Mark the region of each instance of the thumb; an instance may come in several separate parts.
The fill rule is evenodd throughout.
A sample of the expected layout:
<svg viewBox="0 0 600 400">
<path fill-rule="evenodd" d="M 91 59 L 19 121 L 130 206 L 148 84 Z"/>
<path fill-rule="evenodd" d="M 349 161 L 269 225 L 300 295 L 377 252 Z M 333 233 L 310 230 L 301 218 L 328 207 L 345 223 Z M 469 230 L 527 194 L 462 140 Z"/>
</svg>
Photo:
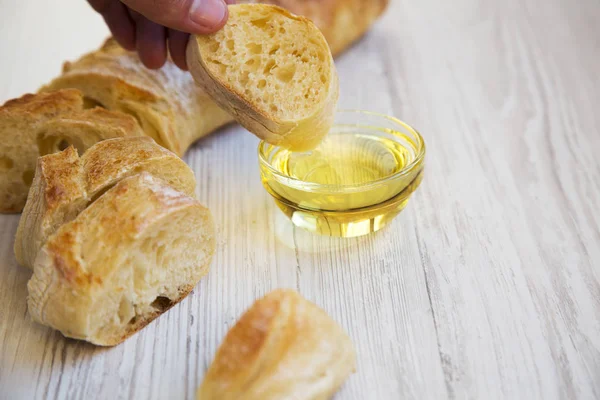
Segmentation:
<svg viewBox="0 0 600 400">
<path fill-rule="evenodd" d="M 120 0 L 126 5 L 144 16 L 155 23 L 177 30 L 194 34 L 206 34 L 214 32 L 221 28 L 227 21 L 228 13 L 227 7 L 224 0 Z"/>
</svg>

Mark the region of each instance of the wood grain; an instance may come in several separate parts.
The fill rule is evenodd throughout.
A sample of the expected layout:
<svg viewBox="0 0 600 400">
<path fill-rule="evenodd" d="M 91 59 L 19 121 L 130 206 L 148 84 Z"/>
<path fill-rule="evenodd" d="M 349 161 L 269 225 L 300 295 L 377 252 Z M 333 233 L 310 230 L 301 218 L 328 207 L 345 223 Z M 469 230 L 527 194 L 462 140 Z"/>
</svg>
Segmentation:
<svg viewBox="0 0 600 400">
<path fill-rule="evenodd" d="M 192 398 L 223 336 L 252 300 L 277 287 L 293 287 L 324 308 L 347 329 L 358 347 L 359 368 L 335 398 L 342 399 L 457 398 L 600 399 L 600 146 L 600 4 L 595 0 L 456 0 L 451 2 L 393 0 L 387 14 L 368 36 L 338 60 L 342 91 L 340 106 L 390 113 L 416 125 L 428 143 L 427 173 L 423 184 L 404 213 L 386 230 L 368 237 L 346 240 L 316 237 L 292 228 L 277 210 L 260 185 L 256 153 L 257 140 L 239 127 L 230 127 L 197 143 L 185 158 L 197 174 L 200 199 L 211 208 L 219 229 L 219 245 L 210 273 L 186 300 L 117 348 L 103 349 L 68 339 L 30 321 L 26 308 L 28 271 L 17 266 L 11 248 L 19 216 L 0 216 L 0 399 L 61 398 L 106 398 L 137 399 Z M 61 63 L 97 46 L 107 33 L 102 22 L 82 0 L 0 2 L 0 101 L 32 91 L 58 73 Z"/>
</svg>

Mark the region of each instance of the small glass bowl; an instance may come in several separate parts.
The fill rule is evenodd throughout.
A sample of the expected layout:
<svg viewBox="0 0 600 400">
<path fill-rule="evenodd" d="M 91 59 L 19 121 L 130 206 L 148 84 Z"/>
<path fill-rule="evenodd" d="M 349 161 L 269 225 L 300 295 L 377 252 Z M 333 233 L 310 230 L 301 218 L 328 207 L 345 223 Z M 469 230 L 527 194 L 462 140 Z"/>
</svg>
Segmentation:
<svg viewBox="0 0 600 400">
<path fill-rule="evenodd" d="M 424 168 L 425 144 L 420 134 L 409 125 L 395 118 L 367 111 L 337 111 L 334 125 L 325 141 L 314 150 L 302 153 L 294 153 L 262 141 L 258 147 L 261 178 L 264 186 L 287 217 L 297 226 L 317 234 L 339 237 L 356 237 L 378 231 L 396 217 L 405 207 L 409 198 L 421 182 Z"/>
</svg>

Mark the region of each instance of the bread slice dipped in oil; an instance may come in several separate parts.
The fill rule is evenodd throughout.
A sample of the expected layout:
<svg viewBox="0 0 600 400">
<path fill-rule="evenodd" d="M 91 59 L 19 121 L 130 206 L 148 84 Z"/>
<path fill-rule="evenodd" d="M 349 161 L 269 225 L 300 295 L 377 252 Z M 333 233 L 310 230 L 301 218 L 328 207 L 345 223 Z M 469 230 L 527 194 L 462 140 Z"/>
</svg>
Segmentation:
<svg viewBox="0 0 600 400">
<path fill-rule="evenodd" d="M 145 171 L 122 180 L 103 194 L 72 220 L 62 225 L 44 244 L 35 261 L 33 275 L 28 284 L 28 311 L 35 321 L 58 330 L 67 337 L 85 340 L 97 345 L 109 346 L 118 344 L 156 318 L 185 297 L 208 271 L 215 245 L 213 224 L 210 212 L 195 199 Z"/>
<path fill-rule="evenodd" d="M 72 146 L 61 152 L 39 157 L 32 187 L 17 230 L 14 247 L 15 255 L 18 263 L 32 269 L 37 254 L 50 235 L 65 223 L 73 219 L 100 195 L 124 178 L 143 172 L 147 172 L 167 182 L 173 189 L 181 191 L 191 197 L 195 197 L 195 178 L 191 169 L 176 155 L 158 145 L 148 136 L 105 140 L 96 144 L 80 157 Z"/>
<path fill-rule="evenodd" d="M 277 6 L 261 4 L 229 5 L 229 20 L 222 30 L 212 35 L 191 37 L 187 50 L 187 62 L 194 79 L 219 105 L 250 131 L 267 142 L 297 151 L 312 149 L 318 145 L 332 126 L 339 93 L 338 77 L 328 44 L 319 29 L 308 19 L 294 15 Z"/>
<path fill-rule="evenodd" d="M 203 382 L 197 393 L 197 400 L 277 400 L 282 399 L 311 400 L 330 399 L 356 367 L 356 357 L 353 344 L 345 331 L 321 309 L 292 290 L 275 290 L 254 303 L 227 334 L 206 374 Z"/>
</svg>

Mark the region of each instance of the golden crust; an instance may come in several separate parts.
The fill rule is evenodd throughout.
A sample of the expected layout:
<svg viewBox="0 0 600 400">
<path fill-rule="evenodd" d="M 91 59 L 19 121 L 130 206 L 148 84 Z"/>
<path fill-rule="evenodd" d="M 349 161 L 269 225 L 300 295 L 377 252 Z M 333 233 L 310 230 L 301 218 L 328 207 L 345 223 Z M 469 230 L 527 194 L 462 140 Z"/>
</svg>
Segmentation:
<svg viewBox="0 0 600 400">
<path fill-rule="evenodd" d="M 0 113 L 4 115 L 5 113 L 9 115 L 16 113 L 22 116 L 42 117 L 40 116 L 51 117 L 66 111 L 76 111 L 82 108 L 83 104 L 83 100 L 79 91 L 74 89 L 68 89 L 51 93 L 47 93 L 42 95 L 32 94 L 26 94 L 19 98 L 8 100 L 0 109 Z"/>
<path fill-rule="evenodd" d="M 70 144 L 74 144 L 82 152 L 98 141 L 110 138 L 143 135 L 141 129 L 134 118 L 128 115 L 98 108 L 87 109 L 81 92 L 74 89 L 67 89 L 54 92 L 24 95 L 20 98 L 8 101 L 0 109 L 0 135 L 4 139 L 0 145 L 0 213 L 19 212 L 23 209 L 33 177 L 38 156 L 58 151 Z"/>
<path fill-rule="evenodd" d="M 191 197 L 172 188 L 163 181 L 144 172 L 122 180 L 107 191 L 73 220 L 62 225 L 48 240 L 39 253 L 34 265 L 34 274 L 28 285 L 28 309 L 34 320 L 59 330 L 66 336 L 85 340 L 98 345 L 115 345 L 143 327 L 185 297 L 201 278 L 207 273 L 214 249 L 214 229 L 210 212 Z"/>
<path fill-rule="evenodd" d="M 182 191 L 190 196 L 194 197 L 196 183 L 192 170 L 178 157 L 170 151 L 158 145 L 150 137 L 136 137 L 101 141 L 91 148 L 82 156 L 86 183 L 89 191 L 95 193 L 118 180 L 135 173 L 146 171 L 165 180 L 176 189 Z"/>
<path fill-rule="evenodd" d="M 75 220 L 62 226 L 48 241 L 44 247 L 54 260 L 63 277 L 68 283 L 86 286 L 104 282 L 102 278 L 119 266 L 112 264 L 98 264 L 85 266 L 84 260 L 78 256 L 77 237 L 90 231 L 98 231 L 98 227 L 103 228 L 108 234 L 102 237 L 102 246 L 108 248 L 117 248 L 125 240 L 135 239 L 151 225 L 164 217 L 163 210 L 171 210 L 197 204 L 195 200 L 184 193 L 175 190 L 145 172 L 125 179 L 107 191 L 106 196 L 102 196 L 89 208 L 81 212 Z M 145 199 L 145 204 L 139 205 L 140 199 Z"/>
<path fill-rule="evenodd" d="M 321 309 L 292 290 L 276 290 L 255 302 L 227 334 L 216 355 L 197 394 L 198 400 L 259 399 L 326 399 L 332 396 L 355 368 L 355 354 L 352 343 L 340 326 L 336 323 Z"/>
<path fill-rule="evenodd" d="M 131 137 L 105 140 L 94 145 L 80 158 L 72 146 L 62 152 L 40 157 L 38 163 L 31 191 L 17 230 L 14 247 L 16 259 L 21 265 L 31 268 L 39 250 L 49 236 L 65 223 L 73 219 L 91 202 L 108 189 L 124 178 L 145 171 L 163 179 L 174 188 L 194 197 L 196 182 L 192 171 L 181 159 L 171 152 L 157 145 L 150 137 Z"/>
<path fill-rule="evenodd" d="M 230 117 L 210 100 L 206 94 L 195 85 L 189 73 L 180 70 L 170 61 L 160 70 L 149 70 L 145 68 L 135 53 L 129 52 L 120 47 L 113 39 L 108 39 L 100 49 L 85 55 L 75 62 L 66 62 L 63 68 L 63 74 L 41 89 L 47 91 L 71 87 L 81 90 L 86 97 L 109 109 L 123 112 L 135 116 L 140 122 L 146 134 L 151 137 L 159 144 L 181 156 L 194 141 L 231 121 Z"/>
<path fill-rule="evenodd" d="M 63 152 L 55 155 L 42 156 L 38 161 L 39 174 L 45 182 L 44 186 L 44 190 L 41 197 L 44 199 L 48 209 L 56 209 L 60 204 L 72 201 L 73 198 L 85 190 L 84 181 L 81 176 L 82 168 L 81 160 L 74 148 L 71 146 Z"/>
</svg>

